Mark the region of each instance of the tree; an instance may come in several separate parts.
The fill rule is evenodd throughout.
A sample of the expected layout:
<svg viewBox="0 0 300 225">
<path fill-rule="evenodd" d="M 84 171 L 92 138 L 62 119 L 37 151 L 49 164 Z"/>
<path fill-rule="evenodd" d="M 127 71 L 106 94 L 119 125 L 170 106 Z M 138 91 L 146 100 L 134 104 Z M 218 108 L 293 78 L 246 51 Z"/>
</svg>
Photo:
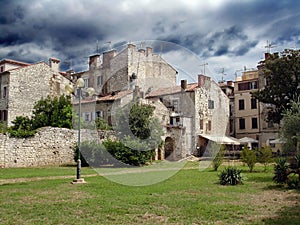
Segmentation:
<svg viewBox="0 0 300 225">
<path fill-rule="evenodd" d="M 292 100 L 297 99 L 300 93 L 300 87 L 299 89 L 300 79 L 300 50 L 284 50 L 279 58 L 277 54 L 270 54 L 270 57 L 264 61 L 263 61 L 261 65 L 264 77 L 267 80 L 266 85 L 263 89 L 256 92 L 252 93 L 253 97 L 254 97 L 263 103 L 268 103 L 273 105 L 274 107 L 269 109 L 268 115 L 267 119 L 279 124 L 283 116 L 282 114 L 286 109 L 291 108 L 289 104 Z"/>
<path fill-rule="evenodd" d="M 242 162 L 246 163 L 249 168 L 250 172 L 252 172 L 255 164 L 256 164 L 257 160 L 256 153 L 254 150 L 250 150 L 246 145 L 243 150 L 241 154 Z"/>
<path fill-rule="evenodd" d="M 144 143 L 139 145 L 144 147 L 139 150 L 152 150 L 158 147 L 162 143 L 162 139 L 163 133 L 162 127 L 158 119 L 153 117 L 153 112 L 154 114 L 155 107 L 149 105 L 133 102 L 119 109 L 116 116 L 115 126 L 115 130 L 119 139 L 126 141 L 129 136 L 129 140 L 135 140 L 133 145 L 136 145 L 136 142 L 142 142 Z"/>
<path fill-rule="evenodd" d="M 49 126 L 56 127 L 72 128 L 72 108 L 71 101 L 69 96 L 63 96 L 51 98 L 49 97 L 42 99 L 35 103 L 33 112 L 33 116 L 32 118 L 21 116 L 17 117 L 12 123 L 14 124 L 9 130 L 10 135 L 14 137 L 29 137 L 34 135 L 36 130 L 41 127 Z"/>
<path fill-rule="evenodd" d="M 296 154 L 300 154 L 300 102 L 299 100 L 297 101 L 292 101 L 290 104 L 290 109 L 285 110 L 283 114 L 283 121 L 281 130 L 281 134 L 286 143 L 284 146 L 291 153 L 299 152 Z"/>
<path fill-rule="evenodd" d="M 264 166 L 264 170 L 266 171 L 267 164 L 271 162 L 272 156 L 272 150 L 268 145 L 267 147 L 263 147 L 257 150 L 258 152 L 257 156 L 257 160 L 258 162 L 263 164 Z"/>
<path fill-rule="evenodd" d="M 36 129 L 40 127 L 50 126 L 55 127 L 73 128 L 72 127 L 72 106 L 70 97 L 62 95 L 63 96 L 51 98 L 49 95 L 45 99 L 43 98 L 37 102 L 34 106 L 33 115 L 33 127 Z"/>
</svg>

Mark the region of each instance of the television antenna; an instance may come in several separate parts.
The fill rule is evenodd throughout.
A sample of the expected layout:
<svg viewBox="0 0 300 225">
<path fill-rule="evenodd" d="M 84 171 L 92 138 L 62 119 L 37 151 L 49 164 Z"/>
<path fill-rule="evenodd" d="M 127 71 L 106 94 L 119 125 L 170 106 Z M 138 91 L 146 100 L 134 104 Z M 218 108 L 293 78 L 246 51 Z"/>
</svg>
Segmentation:
<svg viewBox="0 0 300 225">
<path fill-rule="evenodd" d="M 207 62 L 198 66 L 202 66 L 203 68 L 203 75 L 205 75 L 205 66 L 209 64 Z"/>
<path fill-rule="evenodd" d="M 271 42 L 270 43 L 267 39 L 267 45 L 264 47 L 267 49 L 267 53 L 270 53 L 271 49 L 271 48 L 278 47 L 276 46 Z"/>
</svg>

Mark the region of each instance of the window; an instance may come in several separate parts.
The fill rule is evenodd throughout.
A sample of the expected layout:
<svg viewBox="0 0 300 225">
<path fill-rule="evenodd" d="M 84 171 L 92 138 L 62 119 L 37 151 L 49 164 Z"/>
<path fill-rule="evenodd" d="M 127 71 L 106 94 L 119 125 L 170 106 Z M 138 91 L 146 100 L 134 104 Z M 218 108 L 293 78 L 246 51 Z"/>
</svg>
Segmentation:
<svg viewBox="0 0 300 225">
<path fill-rule="evenodd" d="M 2 94 L 2 98 L 6 98 L 7 96 L 7 88 L 5 85 L 3 88 Z"/>
<path fill-rule="evenodd" d="M 4 72 L 4 66 L 2 66 L 1 65 L 0 70 L 1 73 Z"/>
<path fill-rule="evenodd" d="M 7 110 L 0 110 L 0 121 L 7 121 Z"/>
<path fill-rule="evenodd" d="M 200 119 L 200 128 L 202 131 L 204 127 L 203 126 L 203 119 Z"/>
<path fill-rule="evenodd" d="M 84 79 L 84 88 L 88 88 L 89 86 L 89 79 Z"/>
<path fill-rule="evenodd" d="M 240 118 L 239 121 L 239 129 L 241 130 L 245 129 L 245 119 L 244 118 Z"/>
<path fill-rule="evenodd" d="M 85 120 L 86 122 L 90 121 L 90 113 L 83 113 L 84 122 Z"/>
<path fill-rule="evenodd" d="M 96 118 L 100 118 L 99 117 L 103 118 L 104 116 L 104 115 L 103 111 L 97 111 L 96 114 Z"/>
<path fill-rule="evenodd" d="M 212 100 L 208 100 L 208 109 L 214 109 L 214 101 Z"/>
<path fill-rule="evenodd" d="M 245 108 L 244 100 L 242 99 L 240 99 L 239 102 L 239 110 L 244 110 Z"/>
<path fill-rule="evenodd" d="M 251 82 L 239 83 L 238 86 L 238 91 L 248 90 L 257 89 L 258 85 L 258 82 L 257 81 L 253 81 Z"/>
<path fill-rule="evenodd" d="M 252 129 L 257 129 L 258 127 L 258 122 L 257 118 L 252 118 Z"/>
<path fill-rule="evenodd" d="M 249 82 L 249 88 L 250 90 L 255 89 L 257 89 L 257 81 L 252 81 L 254 82 Z"/>
<path fill-rule="evenodd" d="M 174 111 L 178 112 L 179 106 L 178 100 L 173 100 L 172 104 L 173 102 L 173 105 Z"/>
<path fill-rule="evenodd" d="M 99 86 L 103 84 L 103 76 L 97 76 L 97 85 Z"/>
<path fill-rule="evenodd" d="M 257 100 L 253 98 L 251 100 L 251 109 L 257 109 Z"/>
<path fill-rule="evenodd" d="M 212 124 L 211 121 L 208 121 L 207 128 L 208 131 L 211 131 Z"/>
</svg>

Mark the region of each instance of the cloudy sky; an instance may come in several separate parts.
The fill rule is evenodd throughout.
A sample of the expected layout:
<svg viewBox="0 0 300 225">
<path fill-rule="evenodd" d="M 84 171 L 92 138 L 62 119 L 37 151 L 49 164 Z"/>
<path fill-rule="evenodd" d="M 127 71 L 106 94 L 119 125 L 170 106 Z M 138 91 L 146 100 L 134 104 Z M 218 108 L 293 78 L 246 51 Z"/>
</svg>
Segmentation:
<svg viewBox="0 0 300 225">
<path fill-rule="evenodd" d="M 239 76 L 243 68 L 255 68 L 267 50 L 265 47 L 268 40 L 272 45 L 271 52 L 280 51 L 286 48 L 300 48 L 300 1 L 286 0 L 176 0 L 130 0 L 87 0 L 0 0 L 0 58 L 7 58 L 29 62 L 46 61 L 52 56 L 62 60 L 62 69 L 68 69 L 68 62 L 72 62 L 72 66 L 76 71 L 85 70 L 87 66 L 87 57 L 96 52 L 98 42 L 99 51 L 105 51 L 112 47 L 119 48 L 128 42 L 139 43 L 143 42 L 152 43 L 147 40 L 157 40 L 160 47 L 154 49 L 160 54 L 167 58 L 175 67 L 193 77 L 198 73 L 204 73 L 204 67 L 200 65 L 207 63 L 205 73 L 220 81 L 222 77 L 221 73 L 224 69 L 224 79 L 234 79 L 236 72 Z M 111 45 L 106 42 L 111 41 Z"/>
</svg>

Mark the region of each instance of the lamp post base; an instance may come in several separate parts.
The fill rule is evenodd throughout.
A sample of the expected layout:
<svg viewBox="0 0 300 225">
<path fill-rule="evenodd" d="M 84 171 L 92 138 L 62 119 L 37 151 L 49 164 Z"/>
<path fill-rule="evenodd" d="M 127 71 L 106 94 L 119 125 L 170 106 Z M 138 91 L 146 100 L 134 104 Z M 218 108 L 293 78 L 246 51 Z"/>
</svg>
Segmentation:
<svg viewBox="0 0 300 225">
<path fill-rule="evenodd" d="M 75 179 L 70 183 L 75 184 L 82 184 L 86 183 L 84 179 L 85 178 L 81 178 L 79 179 Z"/>
</svg>

